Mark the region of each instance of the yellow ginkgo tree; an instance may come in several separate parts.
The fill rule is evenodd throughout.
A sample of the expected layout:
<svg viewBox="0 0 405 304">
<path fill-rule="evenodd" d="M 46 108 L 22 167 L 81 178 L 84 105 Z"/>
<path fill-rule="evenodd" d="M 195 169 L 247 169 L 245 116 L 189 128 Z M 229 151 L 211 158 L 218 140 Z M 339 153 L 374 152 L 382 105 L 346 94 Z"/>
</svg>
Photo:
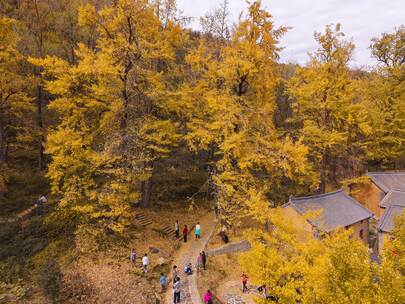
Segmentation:
<svg viewBox="0 0 405 304">
<path fill-rule="evenodd" d="M 307 160 L 308 149 L 300 142 L 279 134 L 273 124 L 273 116 L 275 100 L 275 87 L 277 83 L 276 63 L 279 51 L 278 41 L 286 31 L 285 27 L 275 28 L 271 15 L 262 8 L 259 1 L 255 1 L 249 7 L 247 15 L 241 19 L 235 28 L 229 42 L 221 44 L 215 49 L 209 48 L 207 40 L 202 39 L 198 47 L 185 58 L 191 69 L 189 80 L 182 86 L 183 106 L 182 112 L 187 118 L 186 127 L 187 131 L 186 138 L 190 147 L 195 150 L 207 150 L 213 152 L 213 180 L 217 190 L 218 201 L 224 220 L 231 224 L 236 215 L 245 215 L 253 210 L 260 210 L 261 204 L 269 204 L 267 197 L 273 191 L 284 181 L 306 182 L 310 185 L 315 180 Z"/>
<path fill-rule="evenodd" d="M 371 49 L 372 55 L 378 60 L 379 64 L 374 70 L 365 77 L 359 81 L 359 90 L 361 98 L 367 107 L 373 132 L 367 143 L 368 158 L 380 166 L 392 169 L 402 168 L 404 163 L 405 130 L 404 126 L 405 118 L 405 26 L 401 26 L 392 33 L 386 33 L 372 40 Z"/>
<path fill-rule="evenodd" d="M 32 127 L 32 113 L 34 109 L 32 102 L 27 93 L 30 81 L 25 79 L 22 66 L 25 59 L 17 49 L 17 45 L 19 38 L 16 30 L 17 24 L 16 20 L 6 17 L 0 17 L 0 200 L 6 191 L 6 187 L 8 176 L 8 166 L 10 154 L 15 153 L 16 147 L 23 146 L 25 141 L 33 141 L 33 134 L 29 131 Z"/>
<path fill-rule="evenodd" d="M 240 257 L 241 265 L 248 274 L 252 284 L 266 285 L 268 298 L 256 297 L 256 303 L 301 303 L 305 304 L 322 303 L 328 304 L 337 303 L 341 304 L 358 303 L 401 303 L 405 300 L 404 284 L 405 280 L 404 265 L 404 215 L 398 219 L 392 237 L 384 250 L 380 264 L 371 261 L 369 250 L 362 242 L 351 237 L 353 232 L 342 228 L 337 230 L 331 235 L 325 233 L 319 240 L 310 236 L 303 238 L 305 232 L 295 225 L 291 219 L 285 217 L 281 209 L 267 210 L 267 219 L 271 224 L 270 231 L 255 229 L 249 232 L 248 236 L 252 245 L 252 249 Z"/>
<path fill-rule="evenodd" d="M 335 27 L 331 25 L 327 26 L 324 33 L 315 33 L 315 39 L 319 46 L 318 50 L 311 55 L 309 63 L 305 67 L 299 68 L 289 83 L 289 91 L 294 101 L 293 105 L 294 111 L 293 120 L 302 126 L 298 132 L 305 144 L 309 148 L 311 161 L 320 176 L 319 192 L 325 193 L 327 184 L 334 186 L 339 182 L 339 172 L 356 171 L 365 149 L 362 139 L 371 133 L 371 128 L 368 122 L 368 117 L 365 105 L 358 100 L 353 79 L 348 65 L 353 56 L 354 44 L 344 39 L 344 34 L 341 30 L 339 23 Z"/>
<path fill-rule="evenodd" d="M 176 82 L 174 81 L 175 73 L 176 48 L 182 43 L 184 37 L 177 22 L 167 20 L 164 24 L 156 13 L 155 6 L 147 1 L 118 0 L 100 10 L 88 4 L 81 8 L 79 14 L 79 22 L 81 26 L 97 29 L 97 40 L 94 48 L 79 43 L 76 50 L 77 64 L 71 64 L 59 58 L 51 57 L 40 59 L 30 59 L 32 63 L 42 67 L 47 78 L 46 89 L 56 97 L 48 107 L 57 113 L 60 120 L 57 126 L 48 136 L 46 152 L 52 157 L 48 174 L 51 180 L 53 192 L 62 196 L 60 206 L 85 216 L 86 222 L 99 223 L 115 231 L 121 231 L 127 222 L 129 204 L 139 199 L 146 208 L 150 202 L 154 161 L 168 154 L 179 139 L 178 124 L 172 119 L 174 115 Z"/>
</svg>

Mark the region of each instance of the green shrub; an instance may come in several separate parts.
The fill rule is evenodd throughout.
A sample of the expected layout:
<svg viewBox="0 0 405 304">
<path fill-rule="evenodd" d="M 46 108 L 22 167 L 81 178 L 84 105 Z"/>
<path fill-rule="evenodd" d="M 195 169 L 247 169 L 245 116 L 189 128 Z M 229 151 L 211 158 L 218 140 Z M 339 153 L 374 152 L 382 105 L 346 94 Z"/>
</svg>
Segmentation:
<svg viewBox="0 0 405 304">
<path fill-rule="evenodd" d="M 37 279 L 38 285 L 41 289 L 45 296 L 54 303 L 56 303 L 58 299 L 61 286 L 62 278 L 62 274 L 59 266 L 55 259 L 49 258 L 42 266 L 38 274 L 38 278 Z"/>
</svg>

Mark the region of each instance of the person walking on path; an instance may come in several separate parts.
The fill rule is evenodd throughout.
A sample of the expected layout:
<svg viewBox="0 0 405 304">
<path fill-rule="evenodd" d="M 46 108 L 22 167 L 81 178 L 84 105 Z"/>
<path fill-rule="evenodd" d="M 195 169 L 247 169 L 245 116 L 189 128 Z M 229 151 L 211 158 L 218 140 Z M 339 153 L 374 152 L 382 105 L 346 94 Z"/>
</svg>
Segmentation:
<svg viewBox="0 0 405 304">
<path fill-rule="evenodd" d="M 243 287 L 242 291 L 243 293 L 247 291 L 248 291 L 247 284 L 248 280 L 248 276 L 244 273 L 242 273 L 242 278 L 241 276 L 242 280 Z"/>
<path fill-rule="evenodd" d="M 176 220 L 175 225 L 175 234 L 177 240 L 179 237 L 179 224 L 178 220 Z"/>
<path fill-rule="evenodd" d="M 165 290 L 166 286 L 166 278 L 164 274 L 162 272 L 160 278 L 161 291 L 163 292 Z"/>
<path fill-rule="evenodd" d="M 199 253 L 198 258 L 197 256 L 196 267 L 196 271 L 198 272 L 202 267 L 202 253 Z"/>
<path fill-rule="evenodd" d="M 147 273 L 147 269 L 149 264 L 149 259 L 146 253 L 145 253 L 142 259 L 142 268 L 145 273 Z"/>
<path fill-rule="evenodd" d="M 200 222 L 198 222 L 195 228 L 195 233 L 196 239 L 200 239 L 201 233 L 201 227 L 199 223 Z"/>
<path fill-rule="evenodd" d="M 177 277 L 178 277 L 178 270 L 176 265 L 174 265 L 173 268 L 173 273 L 172 271 L 173 277 L 173 282 L 175 282 Z"/>
<path fill-rule="evenodd" d="M 204 294 L 203 298 L 204 304 L 213 304 L 213 296 L 210 290 L 206 290 L 208 291 Z"/>
<path fill-rule="evenodd" d="M 133 268 L 135 266 L 136 258 L 136 253 L 135 249 L 131 249 L 130 258 L 131 264 Z"/>
<path fill-rule="evenodd" d="M 204 271 L 206 270 L 206 266 L 207 258 L 205 251 L 202 251 L 201 255 L 202 257 L 202 266 Z"/>
<path fill-rule="evenodd" d="M 173 302 L 175 304 L 180 303 L 180 286 L 181 288 L 180 282 L 180 278 L 178 277 L 177 276 L 176 280 L 173 285 L 173 290 L 174 294 L 173 299 L 174 297 Z"/>
<path fill-rule="evenodd" d="M 181 232 L 183 232 L 183 236 L 184 242 L 187 242 L 188 229 L 187 225 L 184 225 L 183 231 Z"/>
</svg>

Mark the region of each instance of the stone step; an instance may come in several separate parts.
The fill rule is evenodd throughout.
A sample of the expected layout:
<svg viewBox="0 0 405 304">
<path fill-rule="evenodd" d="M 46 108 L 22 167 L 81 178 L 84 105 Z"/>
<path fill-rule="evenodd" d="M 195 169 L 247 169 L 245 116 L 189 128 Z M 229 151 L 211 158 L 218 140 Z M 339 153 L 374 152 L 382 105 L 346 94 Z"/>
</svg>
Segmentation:
<svg viewBox="0 0 405 304">
<path fill-rule="evenodd" d="M 135 220 L 141 223 L 152 223 L 152 221 L 148 219 L 143 219 L 139 220 L 141 219 L 137 219 Z"/>
<path fill-rule="evenodd" d="M 165 226 L 161 231 L 167 236 L 174 239 L 181 239 L 182 237 L 179 233 L 179 238 L 176 238 L 176 234 L 175 230 L 171 227 L 169 226 Z"/>
<path fill-rule="evenodd" d="M 166 226 L 167 227 L 164 227 L 162 231 L 165 232 L 170 233 L 171 232 L 175 232 L 175 230 L 170 227 Z"/>
<path fill-rule="evenodd" d="M 146 216 L 142 215 L 136 215 L 135 218 L 138 219 L 148 219 Z"/>
<path fill-rule="evenodd" d="M 152 224 L 152 222 L 147 220 L 137 220 L 137 222 L 144 224 L 149 224 L 147 225 Z"/>
<path fill-rule="evenodd" d="M 141 213 L 139 213 L 135 215 L 135 221 L 141 225 L 143 226 L 147 226 L 153 223 L 151 219 L 148 218 L 148 217 Z"/>
</svg>

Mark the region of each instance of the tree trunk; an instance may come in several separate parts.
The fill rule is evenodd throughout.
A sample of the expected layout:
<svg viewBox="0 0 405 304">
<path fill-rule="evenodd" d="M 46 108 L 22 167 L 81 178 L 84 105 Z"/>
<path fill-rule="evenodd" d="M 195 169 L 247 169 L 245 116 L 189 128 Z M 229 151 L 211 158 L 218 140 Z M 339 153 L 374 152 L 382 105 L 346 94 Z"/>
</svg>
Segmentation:
<svg viewBox="0 0 405 304">
<path fill-rule="evenodd" d="M 0 169 L 5 165 L 6 157 L 6 139 L 4 127 L 0 120 Z"/>
<path fill-rule="evenodd" d="M 4 196 L 5 192 L 4 178 L 3 180 L 4 175 L 5 175 L 3 171 L 5 167 L 6 163 L 7 147 L 6 142 L 6 138 L 4 130 L 4 126 L 2 124 L 0 119 L 0 198 L 1 200 Z"/>
<path fill-rule="evenodd" d="M 38 95 L 37 96 L 37 125 L 40 132 L 39 144 L 38 159 L 38 169 L 39 171 L 43 170 L 44 166 L 44 148 L 43 144 L 44 144 L 43 123 L 43 107 L 43 98 L 44 100 L 43 93 L 43 89 L 41 85 L 38 85 L 37 88 Z"/>
<path fill-rule="evenodd" d="M 327 170 L 327 152 L 326 149 L 323 153 L 321 165 L 320 176 L 320 182 L 318 191 L 321 194 L 325 193 L 326 189 Z"/>
<path fill-rule="evenodd" d="M 141 201 L 141 207 L 144 208 L 149 208 L 151 205 L 152 190 L 153 182 L 153 174 L 154 168 L 153 163 L 148 165 L 151 171 L 151 175 L 150 176 L 147 180 L 142 182 L 141 187 L 142 196 Z"/>
</svg>

